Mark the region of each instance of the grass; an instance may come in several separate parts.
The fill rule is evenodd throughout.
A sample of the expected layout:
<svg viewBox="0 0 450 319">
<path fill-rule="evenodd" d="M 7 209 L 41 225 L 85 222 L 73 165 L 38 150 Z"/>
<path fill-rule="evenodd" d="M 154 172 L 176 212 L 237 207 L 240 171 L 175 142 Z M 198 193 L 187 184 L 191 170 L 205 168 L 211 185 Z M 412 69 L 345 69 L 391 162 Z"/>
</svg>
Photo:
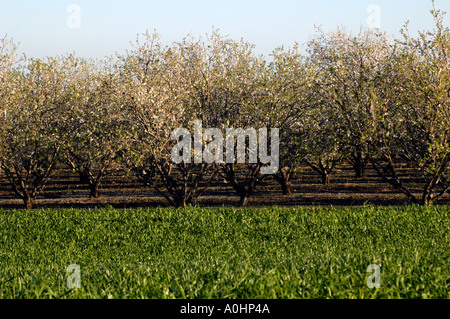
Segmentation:
<svg viewBox="0 0 450 319">
<path fill-rule="evenodd" d="M 28 212 L 19 210 L 0 211 L 0 298 L 229 298 L 233 299 L 312 298 L 450 298 L 450 210 L 448 206 L 424 207 L 411 206 L 393 207 L 369 207 L 355 208 L 283 208 L 273 207 L 260 209 L 214 208 L 197 208 L 177 209 L 163 208 L 118 210 L 110 207 L 90 210 L 76 209 L 51 209 Z M 69 275 L 66 270 L 72 263 L 81 267 L 81 289 L 68 289 L 66 282 Z M 381 288 L 369 289 L 367 268 L 371 263 L 381 266 Z"/>
</svg>

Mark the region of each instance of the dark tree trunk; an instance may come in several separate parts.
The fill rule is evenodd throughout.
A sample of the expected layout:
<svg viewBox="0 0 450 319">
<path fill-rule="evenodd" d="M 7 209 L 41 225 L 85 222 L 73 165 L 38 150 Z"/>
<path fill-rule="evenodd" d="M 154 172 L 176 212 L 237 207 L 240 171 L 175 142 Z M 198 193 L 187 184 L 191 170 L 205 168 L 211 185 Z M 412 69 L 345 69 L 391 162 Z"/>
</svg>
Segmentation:
<svg viewBox="0 0 450 319">
<path fill-rule="evenodd" d="M 187 207 L 188 203 L 185 197 L 182 197 L 175 199 L 175 205 L 178 207 L 184 208 Z"/>
<path fill-rule="evenodd" d="M 361 162 L 357 162 L 359 163 L 355 163 L 355 165 L 353 165 L 353 167 L 355 171 L 355 177 L 358 178 L 363 178 L 364 176 L 364 169 Z"/>
<path fill-rule="evenodd" d="M 236 168 L 234 164 L 227 164 L 223 167 L 225 175 L 226 180 L 231 184 L 236 193 L 240 198 L 239 202 L 239 206 L 243 207 L 247 207 L 249 203 L 249 199 L 255 190 L 258 184 L 262 181 L 263 177 L 259 178 L 258 177 L 260 173 L 260 164 L 258 164 L 246 167 L 247 172 L 238 172 L 242 176 L 239 180 L 236 175 Z"/>
<path fill-rule="evenodd" d="M 335 160 L 331 165 L 320 162 L 317 165 L 310 162 L 306 162 L 306 164 L 312 168 L 316 173 L 320 174 L 321 178 L 321 183 L 324 185 L 328 185 L 330 184 L 330 180 L 331 174 L 336 165 L 340 160 L 339 158 L 339 160 Z"/>
<path fill-rule="evenodd" d="M 291 195 L 292 193 L 292 185 L 290 181 L 291 177 L 291 169 L 288 167 L 284 167 L 286 168 L 281 169 L 279 173 L 274 176 L 275 180 L 279 183 L 282 189 L 282 194 L 285 195 Z"/>
<path fill-rule="evenodd" d="M 292 190 L 292 186 L 290 182 L 287 181 L 283 181 L 281 184 L 282 190 L 282 194 L 285 195 L 289 195 L 293 194 Z"/>
<path fill-rule="evenodd" d="M 99 198 L 99 190 L 98 192 L 100 182 L 94 180 L 90 178 L 89 173 L 86 172 L 78 174 L 80 175 L 80 182 L 88 186 L 89 188 L 89 195 L 91 199 L 94 199 Z"/>
<path fill-rule="evenodd" d="M 34 200 L 34 199 L 29 197 L 25 197 L 24 199 L 23 197 L 24 204 L 24 208 L 25 206 L 26 210 L 31 210 L 33 208 Z"/>
<path fill-rule="evenodd" d="M 240 196 L 239 206 L 242 207 L 248 207 L 249 201 L 249 195 L 247 194 L 245 194 Z"/>
<path fill-rule="evenodd" d="M 424 193 L 422 197 L 422 199 L 420 203 L 423 206 L 432 206 L 434 203 L 434 197 L 432 192 L 431 191 L 427 191 L 429 192 Z"/>
<path fill-rule="evenodd" d="M 326 172 L 322 172 L 322 184 L 325 185 L 329 185 L 330 183 L 330 174 Z"/>
<path fill-rule="evenodd" d="M 99 194 L 98 189 L 99 187 L 98 183 L 91 183 L 89 184 L 90 192 L 90 196 L 91 200 L 93 198 L 99 198 Z"/>
<path fill-rule="evenodd" d="M 367 160 L 363 155 L 361 151 L 356 151 L 351 157 L 351 158 L 350 162 L 355 172 L 355 177 L 358 178 L 363 178 L 366 165 L 367 165 Z"/>
</svg>

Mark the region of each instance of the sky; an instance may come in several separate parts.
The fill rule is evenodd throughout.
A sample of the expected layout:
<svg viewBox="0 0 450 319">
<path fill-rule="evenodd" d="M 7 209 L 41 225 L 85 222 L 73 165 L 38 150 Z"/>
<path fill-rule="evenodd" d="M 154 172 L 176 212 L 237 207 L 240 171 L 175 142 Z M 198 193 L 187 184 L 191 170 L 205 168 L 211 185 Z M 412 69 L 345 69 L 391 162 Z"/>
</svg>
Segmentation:
<svg viewBox="0 0 450 319">
<path fill-rule="evenodd" d="M 410 22 L 409 26 L 412 33 L 433 27 L 433 19 L 429 12 L 432 8 L 432 0 L 251 0 L 194 0 L 190 1 L 174 0 L 155 1 L 127 0 L 0 0 L 0 37 L 7 36 L 19 44 L 19 52 L 23 52 L 32 57 L 40 57 L 62 55 L 72 52 L 81 57 L 101 59 L 116 52 L 121 53 L 133 48 L 131 43 L 148 30 L 160 34 L 163 43 L 167 44 L 181 40 L 189 34 L 195 37 L 204 36 L 211 33 L 213 29 L 218 29 L 220 34 L 238 40 L 242 38 L 255 45 L 255 52 L 268 56 L 272 50 L 280 46 L 290 47 L 296 43 L 304 44 L 315 34 L 315 24 L 327 32 L 343 25 L 356 34 L 361 28 L 378 28 L 396 37 L 406 21 Z M 436 7 L 450 13 L 450 0 L 435 0 Z"/>
</svg>

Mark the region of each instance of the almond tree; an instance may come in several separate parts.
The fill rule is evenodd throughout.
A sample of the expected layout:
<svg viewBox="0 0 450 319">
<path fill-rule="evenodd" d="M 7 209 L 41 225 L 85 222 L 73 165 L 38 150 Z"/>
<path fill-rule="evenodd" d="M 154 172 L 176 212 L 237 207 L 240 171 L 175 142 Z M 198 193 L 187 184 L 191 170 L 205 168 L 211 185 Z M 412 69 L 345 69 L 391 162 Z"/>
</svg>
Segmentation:
<svg viewBox="0 0 450 319">
<path fill-rule="evenodd" d="M 411 37 L 407 31 L 402 31 L 404 41 L 389 41 L 385 35 L 368 31 L 362 32 L 356 37 L 341 31 L 322 35 L 310 43 L 313 58 L 322 66 L 326 76 L 322 82 L 326 99 L 338 109 L 347 130 L 348 138 L 346 143 L 352 148 L 363 146 L 372 165 L 383 179 L 398 190 L 405 194 L 411 202 L 425 205 L 429 205 L 448 191 L 449 185 L 447 174 L 449 160 L 449 116 L 448 93 L 450 89 L 448 56 L 450 47 L 449 30 L 443 26 L 443 17 L 441 12 L 432 10 L 437 25 L 435 30 L 421 33 L 418 38 Z M 413 187 L 399 173 L 399 169 L 405 161 L 424 185 L 422 193 L 418 196 Z"/>
<path fill-rule="evenodd" d="M 308 110 L 316 104 L 313 87 L 313 81 L 316 71 L 314 66 L 309 64 L 306 58 L 300 54 L 299 46 L 295 45 L 294 47 L 286 50 L 282 47 L 275 50 L 272 55 L 274 60 L 268 65 L 265 85 L 266 89 L 263 97 L 264 101 L 259 109 L 263 116 L 271 121 L 267 124 L 271 127 L 276 127 L 280 129 L 280 168 L 274 176 L 275 180 L 281 185 L 283 195 L 287 195 L 292 193 L 291 178 L 301 160 L 303 155 L 299 146 L 304 143 L 304 135 L 303 133 L 305 116 L 308 114 Z"/>
<path fill-rule="evenodd" d="M 8 97 L 2 101 L 6 107 L 7 111 L 4 124 L 0 132 L 0 167 L 4 173 L 14 193 L 23 201 L 26 208 L 31 209 L 36 198 L 43 190 L 51 173 L 57 162 L 60 149 L 59 133 L 57 124 L 61 107 L 67 102 L 65 94 L 66 78 L 63 72 L 65 61 L 59 58 L 49 58 L 45 60 L 36 59 L 24 62 L 23 66 L 11 70 L 8 77 Z"/>
<path fill-rule="evenodd" d="M 206 55 L 204 70 L 204 81 L 202 85 L 203 89 L 198 92 L 205 92 L 209 94 L 199 94 L 204 97 L 201 103 L 201 107 L 208 124 L 222 132 L 228 133 L 226 137 L 227 141 L 224 145 L 223 154 L 227 154 L 221 167 L 224 179 L 229 183 L 240 198 L 239 206 L 248 206 L 249 198 L 254 192 L 258 185 L 267 175 L 261 174 L 261 170 L 267 165 L 255 154 L 256 146 L 251 144 L 256 141 L 246 134 L 256 133 L 261 128 L 272 129 L 270 121 L 260 108 L 262 104 L 265 90 L 266 72 L 266 65 L 264 60 L 253 53 L 254 46 L 242 40 L 236 41 L 221 37 L 217 32 L 210 37 L 208 44 L 203 49 Z M 243 143 L 247 154 L 238 154 L 237 149 L 238 143 Z M 232 136 L 231 132 L 238 133 L 236 139 Z M 250 161 L 251 157 L 255 161 Z"/>
<path fill-rule="evenodd" d="M 194 85 L 202 75 L 203 58 L 201 49 L 197 43 L 186 40 L 168 47 L 164 47 L 160 44 L 158 36 L 146 34 L 146 43 L 141 44 L 137 42 L 137 49 L 120 58 L 123 64 L 121 73 L 124 103 L 130 111 L 130 115 L 134 123 L 130 128 L 132 144 L 131 152 L 126 156 L 126 161 L 138 177 L 143 183 L 156 189 L 158 193 L 165 197 L 171 205 L 183 207 L 193 203 L 206 189 L 209 183 L 215 176 L 217 164 L 211 163 L 194 161 L 192 153 L 183 154 L 187 160 L 180 162 L 174 162 L 172 153 L 176 142 L 173 138 L 173 131 L 183 128 L 187 130 L 194 127 L 194 122 L 198 117 L 198 96 Z M 190 141 L 193 146 L 194 133 L 191 129 Z M 203 142 L 200 146 L 203 153 Z"/>
<path fill-rule="evenodd" d="M 280 48 L 273 52 L 274 61 L 268 65 L 264 59 L 254 54 L 252 45 L 244 41 L 235 41 L 222 37 L 216 32 L 203 47 L 203 51 L 206 56 L 202 74 L 194 85 L 201 117 L 210 127 L 218 127 L 220 132 L 238 133 L 236 139 L 230 134 L 226 136 L 227 140 L 223 153 L 229 154 L 221 166 L 224 179 L 229 183 L 240 198 L 239 205 L 247 207 L 250 197 L 260 183 L 269 175 L 273 175 L 281 185 L 284 195 L 291 192 L 290 178 L 298 159 L 297 144 L 299 119 L 305 114 L 306 105 L 309 101 L 308 81 L 311 71 L 300 54 L 298 46 L 288 50 Z M 272 150 L 268 150 L 269 146 L 274 147 L 276 141 L 271 139 L 274 132 L 278 132 L 279 147 L 279 158 L 274 159 Z M 237 150 L 237 145 L 244 142 L 247 154 L 240 154 Z M 259 143 L 254 140 L 252 136 L 262 132 L 267 133 L 265 137 L 259 135 Z M 261 159 L 261 150 L 266 139 L 265 155 L 269 158 Z M 271 174 L 262 174 L 270 168 L 276 166 Z M 234 151 L 230 154 L 230 145 Z M 260 154 L 255 154 L 259 148 Z"/>
<path fill-rule="evenodd" d="M 450 159 L 450 100 L 449 96 L 450 86 L 450 30 L 443 25 L 443 13 L 433 9 L 432 13 L 436 23 L 436 28 L 431 31 L 421 32 L 418 38 L 413 38 L 408 32 L 407 26 L 402 32 L 404 38 L 399 49 L 388 70 L 378 86 L 377 99 L 374 105 L 375 120 L 371 132 L 370 146 L 378 153 L 378 157 L 371 157 L 372 164 L 385 181 L 389 183 L 402 192 L 414 203 L 425 205 L 431 205 L 450 189 L 450 182 L 448 176 L 448 170 Z M 416 194 L 411 187 L 398 173 L 398 163 L 401 159 L 407 161 L 424 185 L 420 195 Z"/>
<path fill-rule="evenodd" d="M 127 149 L 129 141 L 125 133 L 129 130 L 129 122 L 125 115 L 126 111 L 121 103 L 120 94 L 118 94 L 118 74 L 112 62 L 97 62 L 74 58 L 73 62 L 72 85 L 72 92 L 70 100 L 64 112 L 64 117 L 60 123 L 64 143 L 63 161 L 79 174 L 81 182 L 89 186 L 91 199 L 99 197 L 98 189 L 105 176 L 120 168 L 118 159 L 123 151 Z"/>
<path fill-rule="evenodd" d="M 16 54 L 17 47 L 12 40 L 8 39 L 6 35 L 4 38 L 0 39 L 0 133 L 1 135 L 1 130 L 5 128 L 7 112 L 8 100 L 12 93 L 14 93 L 12 77 L 13 69 L 16 64 L 19 60 Z M 1 142 L 0 145 L 1 148 Z"/>
<path fill-rule="evenodd" d="M 305 116 L 302 122 L 303 124 L 300 131 L 301 140 L 298 145 L 299 151 L 302 155 L 301 160 L 321 176 L 321 182 L 324 186 L 330 184 L 331 176 L 338 164 L 340 164 L 345 155 L 345 147 L 344 140 L 345 132 L 342 126 L 340 116 L 327 104 L 320 104 L 315 107 L 312 107 Z"/>
<path fill-rule="evenodd" d="M 337 111 L 332 111 L 338 118 L 334 120 L 347 132 L 338 139 L 346 148 L 343 154 L 353 167 L 358 178 L 363 176 L 364 170 L 368 162 L 368 153 L 365 128 L 370 125 L 372 120 L 371 116 L 375 84 L 388 64 L 391 53 L 391 46 L 385 35 L 372 30 L 362 30 L 356 37 L 342 29 L 332 32 L 326 33 L 319 29 L 317 34 L 308 44 L 308 48 L 312 62 L 319 68 L 321 76 L 316 83 L 318 97 Z"/>
</svg>

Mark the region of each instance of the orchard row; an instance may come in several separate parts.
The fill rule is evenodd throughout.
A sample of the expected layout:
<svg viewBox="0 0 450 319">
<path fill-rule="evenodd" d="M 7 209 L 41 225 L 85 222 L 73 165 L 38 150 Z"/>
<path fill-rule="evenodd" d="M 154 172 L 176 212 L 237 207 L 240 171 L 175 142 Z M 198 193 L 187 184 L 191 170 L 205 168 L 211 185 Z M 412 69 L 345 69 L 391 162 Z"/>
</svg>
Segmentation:
<svg viewBox="0 0 450 319">
<path fill-rule="evenodd" d="M 6 38 L 2 40 L 0 50 L 0 169 L 12 190 L 29 209 L 45 186 L 57 163 L 67 163 L 90 188 L 92 197 L 98 196 L 98 188 L 105 176 L 121 168 L 138 177 L 143 184 L 153 187 L 173 205 L 184 206 L 195 201 L 214 178 L 221 174 L 241 198 L 240 204 L 245 206 L 257 186 L 266 176 L 260 172 L 266 166 L 259 159 L 246 163 L 174 162 L 171 155 L 176 142 L 170 136 L 175 129 L 193 127 L 195 121 L 202 121 L 203 129 L 214 128 L 223 131 L 227 128 L 279 129 L 279 168 L 274 176 L 286 193 L 290 193 L 290 180 L 294 168 L 300 164 L 307 164 L 322 176 L 323 183 L 327 183 L 336 166 L 343 161 L 351 162 L 357 175 L 362 176 L 365 166 L 370 163 L 382 179 L 404 193 L 411 202 L 428 205 L 449 191 L 448 171 L 450 158 L 450 31 L 444 27 L 442 12 L 432 11 L 436 24 L 434 29 L 412 38 L 406 26 L 397 40 L 375 31 L 364 30 L 355 36 L 341 29 L 327 33 L 319 30 L 304 47 L 280 48 L 274 50 L 270 61 L 255 54 L 253 46 L 243 40 L 237 41 L 221 36 L 217 31 L 206 39 L 187 38 L 167 46 L 162 45 L 158 35 L 145 34 L 128 53 L 103 61 L 83 60 L 72 55 L 34 60 L 17 56 L 15 44 Z M 406 161 L 423 182 L 423 193 L 418 197 L 398 174 L 399 163 Z M 208 147 L 206 141 L 201 141 L 200 148 Z"/>
</svg>

